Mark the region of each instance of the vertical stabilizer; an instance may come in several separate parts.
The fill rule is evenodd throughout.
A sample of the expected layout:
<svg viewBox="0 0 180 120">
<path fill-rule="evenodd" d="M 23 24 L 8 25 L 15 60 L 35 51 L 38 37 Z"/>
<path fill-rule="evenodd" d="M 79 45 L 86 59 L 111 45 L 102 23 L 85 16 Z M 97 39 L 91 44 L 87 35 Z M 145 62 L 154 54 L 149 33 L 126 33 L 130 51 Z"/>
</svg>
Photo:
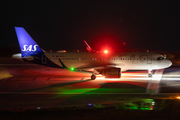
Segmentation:
<svg viewBox="0 0 180 120">
<path fill-rule="evenodd" d="M 39 55 L 43 53 L 43 51 L 39 46 L 27 32 L 23 27 L 15 27 L 16 34 L 17 36 L 21 51 L 22 57 L 30 56 L 34 56 Z"/>
<path fill-rule="evenodd" d="M 88 52 L 92 52 L 92 49 L 84 39 L 84 43 Z"/>
</svg>

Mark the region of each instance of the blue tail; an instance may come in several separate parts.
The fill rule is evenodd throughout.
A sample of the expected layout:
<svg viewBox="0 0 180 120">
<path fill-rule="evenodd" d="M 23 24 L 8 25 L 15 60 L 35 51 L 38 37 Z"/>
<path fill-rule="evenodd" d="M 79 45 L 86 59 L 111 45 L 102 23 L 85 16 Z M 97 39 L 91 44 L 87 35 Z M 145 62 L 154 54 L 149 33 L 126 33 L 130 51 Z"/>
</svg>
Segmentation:
<svg viewBox="0 0 180 120">
<path fill-rule="evenodd" d="M 35 56 L 43 54 L 43 51 L 39 46 L 27 32 L 23 27 L 15 27 L 15 29 L 19 43 L 21 51 L 22 57 L 31 56 Z"/>
</svg>

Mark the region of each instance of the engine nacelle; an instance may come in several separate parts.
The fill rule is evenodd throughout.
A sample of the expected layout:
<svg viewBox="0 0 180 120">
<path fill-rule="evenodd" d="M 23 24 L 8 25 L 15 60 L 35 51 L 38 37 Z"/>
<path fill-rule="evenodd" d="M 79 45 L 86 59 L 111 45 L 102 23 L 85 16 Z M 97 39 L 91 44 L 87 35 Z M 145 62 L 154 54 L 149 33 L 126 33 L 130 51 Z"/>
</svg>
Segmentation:
<svg viewBox="0 0 180 120">
<path fill-rule="evenodd" d="M 121 68 L 107 68 L 104 70 L 104 74 L 106 78 L 121 78 Z"/>
</svg>

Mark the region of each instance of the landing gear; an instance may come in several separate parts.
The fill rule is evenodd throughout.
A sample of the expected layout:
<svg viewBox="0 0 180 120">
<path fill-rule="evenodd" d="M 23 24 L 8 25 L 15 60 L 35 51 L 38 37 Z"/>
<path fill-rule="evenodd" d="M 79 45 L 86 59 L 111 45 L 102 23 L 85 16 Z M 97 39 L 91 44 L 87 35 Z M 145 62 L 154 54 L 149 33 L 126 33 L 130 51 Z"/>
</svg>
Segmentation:
<svg viewBox="0 0 180 120">
<path fill-rule="evenodd" d="M 91 76 L 91 80 L 95 80 L 96 79 L 96 75 L 100 74 L 99 73 L 96 69 L 93 69 L 93 74 Z"/>
<path fill-rule="evenodd" d="M 96 78 L 97 77 L 93 74 L 91 77 L 91 80 L 95 80 Z"/>
<path fill-rule="evenodd" d="M 150 72 L 153 70 L 148 70 L 148 77 L 152 77 L 152 73 Z"/>
<path fill-rule="evenodd" d="M 152 77 L 152 73 L 151 75 L 149 72 L 148 77 Z"/>
</svg>

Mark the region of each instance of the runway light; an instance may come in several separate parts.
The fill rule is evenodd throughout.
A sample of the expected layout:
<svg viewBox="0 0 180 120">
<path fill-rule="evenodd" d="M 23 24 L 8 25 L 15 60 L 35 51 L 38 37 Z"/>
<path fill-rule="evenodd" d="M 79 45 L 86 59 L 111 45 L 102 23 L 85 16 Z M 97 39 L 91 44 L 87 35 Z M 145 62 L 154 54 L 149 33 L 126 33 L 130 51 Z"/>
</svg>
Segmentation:
<svg viewBox="0 0 180 120">
<path fill-rule="evenodd" d="M 89 103 L 88 105 L 91 106 L 93 104 Z"/>
<path fill-rule="evenodd" d="M 104 50 L 104 53 L 107 54 L 108 52 L 108 50 Z"/>
<path fill-rule="evenodd" d="M 152 105 L 155 105 L 155 102 L 152 102 Z"/>
<path fill-rule="evenodd" d="M 71 67 L 70 70 L 73 71 L 76 69 L 73 67 Z"/>
<path fill-rule="evenodd" d="M 175 97 L 178 99 L 180 99 L 180 96 Z"/>
</svg>

